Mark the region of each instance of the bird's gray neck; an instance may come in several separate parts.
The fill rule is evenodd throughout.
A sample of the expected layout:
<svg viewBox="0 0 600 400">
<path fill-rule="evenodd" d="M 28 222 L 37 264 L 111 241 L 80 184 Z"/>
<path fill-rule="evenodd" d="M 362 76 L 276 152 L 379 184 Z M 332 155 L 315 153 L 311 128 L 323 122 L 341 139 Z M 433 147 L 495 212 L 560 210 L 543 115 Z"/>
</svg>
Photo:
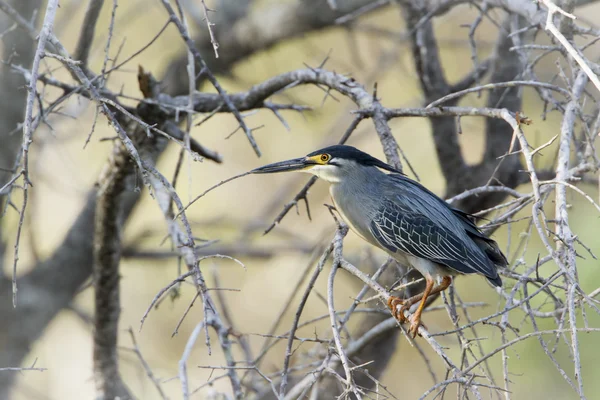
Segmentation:
<svg viewBox="0 0 600 400">
<path fill-rule="evenodd" d="M 335 205 L 343 219 L 355 232 L 368 241 L 371 241 L 371 235 L 369 232 L 369 223 L 374 217 L 381 207 L 381 191 L 386 175 L 375 167 L 362 167 L 350 172 L 338 182 L 330 184 L 330 193 Z"/>
<path fill-rule="evenodd" d="M 368 191 L 377 188 L 385 178 L 387 175 L 375 167 L 368 167 L 356 165 L 357 166 L 346 166 L 345 168 L 343 177 L 337 182 L 331 184 L 332 186 L 336 186 L 345 190 L 362 191 Z"/>
</svg>

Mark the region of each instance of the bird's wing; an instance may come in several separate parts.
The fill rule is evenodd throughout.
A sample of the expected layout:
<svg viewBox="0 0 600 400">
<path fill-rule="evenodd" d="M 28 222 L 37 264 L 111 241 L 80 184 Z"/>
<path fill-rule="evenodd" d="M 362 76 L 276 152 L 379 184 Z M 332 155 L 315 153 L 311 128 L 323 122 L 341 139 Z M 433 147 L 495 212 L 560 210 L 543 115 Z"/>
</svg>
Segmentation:
<svg viewBox="0 0 600 400">
<path fill-rule="evenodd" d="M 422 203 L 416 208 L 414 204 L 408 208 L 408 203 L 385 201 L 383 205 L 376 214 L 370 225 L 370 231 L 381 245 L 392 252 L 400 251 L 418 257 L 430 260 L 444 265 L 461 273 L 480 273 L 491 279 L 496 279 L 498 274 L 495 266 L 466 233 L 461 221 L 443 221 L 452 217 L 453 213 L 447 213 L 434 202 L 428 203 L 429 207 L 423 207 Z"/>
</svg>

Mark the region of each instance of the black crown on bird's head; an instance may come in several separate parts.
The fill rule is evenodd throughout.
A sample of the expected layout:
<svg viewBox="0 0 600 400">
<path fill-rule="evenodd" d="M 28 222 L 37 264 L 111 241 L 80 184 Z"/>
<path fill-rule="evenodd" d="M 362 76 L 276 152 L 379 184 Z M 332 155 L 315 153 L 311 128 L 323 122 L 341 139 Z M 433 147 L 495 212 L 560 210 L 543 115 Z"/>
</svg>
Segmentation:
<svg viewBox="0 0 600 400">
<path fill-rule="evenodd" d="M 332 159 L 335 158 L 353 161 L 361 165 L 368 166 L 373 166 L 395 173 L 404 175 L 403 172 L 358 149 L 354 147 L 346 145 L 333 145 L 313 152 L 307 155 L 307 157 L 311 157 L 322 154 L 329 154 Z"/>
</svg>

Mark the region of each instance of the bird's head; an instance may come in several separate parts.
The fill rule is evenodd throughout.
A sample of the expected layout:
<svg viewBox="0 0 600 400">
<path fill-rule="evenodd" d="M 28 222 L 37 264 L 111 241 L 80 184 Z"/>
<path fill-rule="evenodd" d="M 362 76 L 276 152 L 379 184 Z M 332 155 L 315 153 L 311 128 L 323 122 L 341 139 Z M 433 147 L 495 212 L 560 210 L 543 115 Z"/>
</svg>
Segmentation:
<svg viewBox="0 0 600 400">
<path fill-rule="evenodd" d="M 395 173 L 402 173 L 402 172 L 383 162 L 351 146 L 341 145 L 334 145 L 313 152 L 303 157 L 269 164 L 252 170 L 251 173 L 259 174 L 298 171 L 310 173 L 331 183 L 339 182 L 345 177 L 357 171 L 357 169 L 369 167 L 377 167 Z"/>
</svg>

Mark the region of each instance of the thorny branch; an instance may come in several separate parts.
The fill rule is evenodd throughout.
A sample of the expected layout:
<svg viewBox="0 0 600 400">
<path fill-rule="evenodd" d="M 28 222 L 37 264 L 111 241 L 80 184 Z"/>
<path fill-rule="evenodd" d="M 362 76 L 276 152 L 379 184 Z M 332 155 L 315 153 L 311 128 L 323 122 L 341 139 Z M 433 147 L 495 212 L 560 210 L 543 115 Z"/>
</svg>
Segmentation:
<svg viewBox="0 0 600 400">
<path fill-rule="evenodd" d="M 200 78 L 205 76 L 216 89 L 227 107 L 230 113 L 232 113 L 242 128 L 256 154 L 260 157 L 261 153 L 251 131 L 247 126 L 238 110 L 231 101 L 228 95 L 222 87 L 208 67 L 200 53 L 196 48 L 194 42 L 191 38 L 187 29 L 183 21 L 178 18 L 168 0 L 161 0 L 171 19 L 179 31 L 182 38 L 185 42 L 189 50 L 196 62 L 200 63 L 201 69 L 198 75 Z"/>
<path fill-rule="evenodd" d="M 33 113 L 37 96 L 37 83 L 40 64 L 46 44 L 51 33 L 58 5 L 58 0 L 50 0 L 47 5 L 42 29 L 40 33 L 36 50 L 34 56 L 31 75 L 28 85 L 28 94 L 26 102 L 25 115 L 23 127 L 23 140 L 21 160 L 22 167 L 14 177 L 23 176 L 23 202 L 21 210 L 19 212 L 19 222 L 17 230 L 17 236 L 14 251 L 12 286 L 13 295 L 12 298 L 13 307 L 16 307 L 17 301 L 17 266 L 19 258 L 19 246 L 21 235 L 28 199 L 28 192 L 29 188 L 32 184 L 29 177 L 29 149 L 33 139 L 33 135 L 35 128 L 33 118 Z M 15 177 L 10 181 L 14 182 Z M 4 191 L 3 187 L 0 192 Z"/>
</svg>

